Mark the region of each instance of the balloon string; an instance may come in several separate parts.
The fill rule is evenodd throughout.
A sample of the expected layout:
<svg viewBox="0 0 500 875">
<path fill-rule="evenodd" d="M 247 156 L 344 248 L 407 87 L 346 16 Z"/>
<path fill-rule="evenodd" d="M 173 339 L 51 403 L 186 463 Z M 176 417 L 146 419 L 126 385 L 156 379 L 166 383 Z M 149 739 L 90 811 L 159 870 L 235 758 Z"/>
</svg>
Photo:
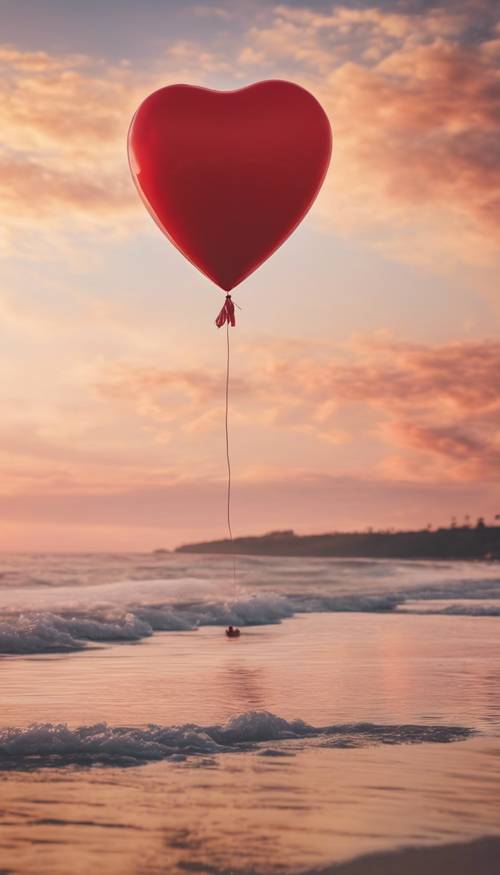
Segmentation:
<svg viewBox="0 0 500 875">
<path fill-rule="evenodd" d="M 227 474 L 227 525 L 229 536 L 231 549 L 233 572 L 233 585 L 236 585 L 236 565 L 234 553 L 234 546 L 231 522 L 231 466 L 229 440 L 229 390 L 230 368 L 230 349 L 229 328 L 235 326 L 235 317 L 234 304 L 231 299 L 231 295 L 227 294 L 222 308 L 216 319 L 215 324 L 219 328 L 226 324 L 226 347 L 227 351 L 226 360 L 225 410 L 225 431 Z"/>
<path fill-rule="evenodd" d="M 231 545 L 231 551 L 233 571 L 233 585 L 236 585 L 236 565 L 235 561 L 233 537 L 231 523 L 231 465 L 229 443 L 229 428 L 228 424 L 229 414 L 229 388 L 230 366 L 230 344 L 229 333 L 230 321 L 226 321 L 226 345 L 227 349 L 226 368 L 225 408 L 225 430 L 226 450 L 227 472 L 227 524 Z"/>
</svg>

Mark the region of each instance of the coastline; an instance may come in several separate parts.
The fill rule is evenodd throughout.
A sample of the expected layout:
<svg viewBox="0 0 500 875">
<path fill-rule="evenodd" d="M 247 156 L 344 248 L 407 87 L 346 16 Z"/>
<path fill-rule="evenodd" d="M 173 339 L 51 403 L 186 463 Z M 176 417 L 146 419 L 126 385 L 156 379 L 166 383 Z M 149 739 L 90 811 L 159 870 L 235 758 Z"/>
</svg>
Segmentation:
<svg viewBox="0 0 500 875">
<path fill-rule="evenodd" d="M 336 532 L 308 535 L 300 535 L 291 530 L 274 531 L 263 535 L 234 537 L 232 541 L 227 539 L 179 545 L 174 552 L 185 553 L 223 554 L 228 553 L 274 557 L 361 559 L 375 560 L 380 559 L 412 560 L 479 561 L 499 562 L 500 558 L 500 526 L 487 525 L 480 519 L 475 527 L 466 526 L 410 531 L 397 531 L 393 530 L 354 532 Z M 161 554 L 161 548 L 153 552 Z"/>
</svg>

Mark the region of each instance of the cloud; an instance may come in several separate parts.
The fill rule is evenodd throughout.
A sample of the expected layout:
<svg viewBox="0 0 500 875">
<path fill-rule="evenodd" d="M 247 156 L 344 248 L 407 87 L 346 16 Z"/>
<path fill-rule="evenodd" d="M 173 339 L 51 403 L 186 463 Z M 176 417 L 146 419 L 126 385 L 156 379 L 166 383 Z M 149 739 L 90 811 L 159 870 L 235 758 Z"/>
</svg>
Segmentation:
<svg viewBox="0 0 500 875">
<path fill-rule="evenodd" d="M 374 429 L 392 450 L 405 452 L 405 456 L 387 457 L 380 467 L 381 473 L 402 478 L 416 479 L 500 480 L 500 399 L 498 393 L 498 375 L 500 367 L 500 342 L 484 341 L 453 343 L 436 346 L 387 342 L 367 341 L 353 345 L 354 357 L 347 361 L 338 360 L 303 365 L 299 385 L 305 387 L 309 384 L 317 388 L 319 409 L 324 401 L 333 403 L 331 418 L 334 424 L 339 405 L 365 404 L 377 412 L 378 419 Z"/>
<path fill-rule="evenodd" d="M 35 55 L 12 49 L 7 51 L 0 46 L 0 68 L 2 72 L 2 146 L 24 154 L 31 149 L 40 150 L 49 157 L 52 151 L 62 158 L 65 153 L 88 160 L 90 155 L 106 156 L 106 150 L 114 151 L 117 141 L 126 130 L 130 117 L 124 114 L 133 107 L 136 94 L 134 80 L 128 65 L 108 66 L 91 57 L 49 55 L 41 51 Z M 33 57 L 41 59 L 34 65 Z"/>
<path fill-rule="evenodd" d="M 113 222 L 113 218 L 129 207 L 132 199 L 129 181 L 116 174 L 76 174 L 60 163 L 57 168 L 52 162 L 44 164 L 6 155 L 0 157 L 0 202 L 11 219 L 29 219 L 37 222 L 41 219 L 57 217 L 62 225 L 67 219 L 68 210 L 72 219 L 79 218 L 93 222 Z"/>
<path fill-rule="evenodd" d="M 276 7 L 273 22 L 251 28 L 239 61 L 268 68 L 279 59 L 291 71 L 300 69 L 305 80 L 326 106 L 334 127 L 334 159 L 326 190 L 318 205 L 325 219 L 346 235 L 360 235 L 379 248 L 408 260 L 437 264 L 445 262 L 490 263 L 497 253 L 500 227 L 500 168 L 498 43 L 492 23 L 494 9 L 492 3 L 483 3 L 480 36 L 469 37 L 477 23 L 477 8 L 466 4 L 400 14 L 375 6 L 365 10 L 336 6 L 330 14 L 283 5 Z"/>
<path fill-rule="evenodd" d="M 137 205 L 127 168 L 124 145 L 128 123 L 136 100 L 136 92 L 127 65 L 111 67 L 83 55 L 57 56 L 42 52 L 23 52 L 13 46 L 0 48 L 0 70 L 2 77 L 0 88 L 0 206 L 3 214 L 2 231 L 7 252 L 18 248 L 19 231 L 36 234 L 40 240 L 53 235 L 105 227 L 112 231 L 129 218 Z"/>
<path fill-rule="evenodd" d="M 500 343 L 492 340 L 431 345 L 398 342 L 374 336 L 340 345 L 269 341 L 244 348 L 231 380 L 231 439 L 236 456 L 235 481 L 249 483 L 285 477 L 293 470 L 296 476 L 370 478 L 383 489 L 395 481 L 439 483 L 498 483 L 500 476 L 500 402 L 498 394 Z M 224 373 L 195 360 L 188 369 L 153 367 L 143 363 L 104 364 L 101 359 L 65 376 L 71 401 L 56 398 L 38 406 L 11 402 L 0 430 L 0 465 L 4 495 L 42 491 L 48 496 L 63 492 L 79 495 L 147 488 L 192 477 L 221 485 L 224 478 L 223 435 L 224 409 Z"/>
<path fill-rule="evenodd" d="M 230 63 L 218 54 L 189 41 L 180 39 L 170 43 L 165 51 L 149 64 L 134 68 L 126 61 L 113 65 L 87 55 L 55 55 L 44 51 L 28 52 L 13 46 L 0 45 L 0 207 L 3 216 L 2 227 L 3 248 L 6 253 L 22 251 L 21 229 L 26 238 L 32 233 L 38 242 L 59 240 L 72 233 L 90 233 L 106 229 L 111 233 L 128 231 L 145 216 L 130 177 L 126 152 L 127 132 L 133 113 L 147 94 L 163 85 L 188 78 L 198 80 L 232 70 Z"/>
<path fill-rule="evenodd" d="M 126 61 L 113 65 L 87 55 L 55 55 L 43 51 L 26 52 L 14 46 L 0 46 L 0 207 L 3 216 L 2 231 L 6 253 L 19 249 L 19 230 L 36 235 L 39 240 L 61 238 L 71 233 L 90 233 L 106 229 L 111 233 L 129 231 L 144 214 L 130 176 L 126 151 L 127 133 L 133 113 L 147 94 L 169 81 L 176 81 L 187 61 L 193 68 L 196 58 L 200 69 L 208 73 L 224 66 L 222 61 L 210 52 L 198 53 L 188 42 L 178 41 L 170 45 L 168 51 L 150 64 L 134 68 Z"/>
<path fill-rule="evenodd" d="M 23 51 L 12 45 L 4 45 L 0 45 L 0 64 L 4 70 L 4 73 L 9 70 L 33 73 L 46 72 L 51 72 L 65 70 L 69 67 L 76 67 L 87 64 L 89 60 L 86 56 L 77 54 L 62 56 L 54 56 L 44 51 Z"/>
<path fill-rule="evenodd" d="M 260 531 L 289 524 L 306 531 L 322 528 L 375 525 L 406 525 L 445 521 L 452 512 L 494 513 L 500 475 L 500 401 L 498 397 L 500 342 L 487 340 L 432 345 L 399 342 L 376 335 L 339 345 L 294 340 L 266 341 L 242 349 L 231 383 L 231 437 L 234 463 L 235 515 L 240 530 Z M 156 545 L 163 530 L 178 531 L 178 540 L 219 535 L 224 526 L 224 372 L 197 359 L 187 369 L 155 367 L 139 362 L 115 364 L 100 359 L 65 377 L 73 401 L 52 400 L 51 406 L 7 412 L 0 430 L 0 469 L 3 484 L 0 511 L 6 525 L 4 536 L 25 549 L 39 549 L 43 536 L 59 545 L 58 525 L 65 543 L 81 546 L 115 544 Z M 32 528 L 29 543 L 19 526 Z M 214 519 L 214 508 L 220 509 L 220 519 Z"/>
<path fill-rule="evenodd" d="M 459 479 L 500 481 L 500 411 L 497 411 L 495 433 L 491 433 L 491 425 L 486 431 L 484 422 L 477 421 L 472 423 L 458 420 L 447 425 L 425 425 L 408 421 L 397 422 L 393 427 L 393 434 L 402 444 L 415 449 L 422 455 L 434 455 L 439 463 L 444 463 L 454 474 Z M 409 469 L 409 465 L 400 465 L 396 464 L 395 469 L 400 476 Z M 432 471 L 435 477 L 439 470 L 437 466 Z M 390 470 L 390 463 L 386 468 Z"/>
<path fill-rule="evenodd" d="M 37 228 L 36 215 L 42 216 L 47 233 L 107 226 L 110 230 L 125 229 L 143 213 L 130 181 L 125 155 L 126 132 L 133 112 L 146 93 L 176 78 L 230 89 L 260 76 L 286 76 L 301 81 L 319 97 L 330 114 L 334 129 L 334 158 L 331 172 L 315 213 L 339 234 L 355 237 L 399 259 L 424 262 L 439 270 L 454 263 L 491 264 L 498 249 L 500 205 L 498 117 L 500 100 L 498 70 L 500 40 L 494 25 L 494 5 L 486 0 L 481 5 L 481 27 L 477 28 L 477 4 L 460 3 L 411 12 L 370 5 L 367 9 L 335 5 L 329 12 L 284 4 L 259 10 L 250 26 L 232 10 L 219 9 L 220 34 L 216 27 L 208 41 L 178 38 L 169 43 L 162 54 L 139 70 L 126 63 L 111 65 L 84 55 L 55 55 L 42 51 L 24 52 L 15 46 L 0 46 L 1 204 L 5 218 L 5 247 L 14 245 L 8 228 Z M 200 5 L 196 10 L 198 19 L 207 11 Z"/>
<path fill-rule="evenodd" d="M 251 428 L 260 424 L 273 431 L 300 431 L 317 440 L 333 443 L 356 443 L 362 416 L 374 442 L 383 444 L 384 454 L 378 469 L 381 477 L 475 480 L 500 479 L 500 403 L 497 378 L 500 371 L 500 343 L 488 340 L 434 345 L 399 343 L 374 338 L 335 348 L 289 344 L 273 349 L 272 344 L 248 350 L 246 356 L 248 370 L 234 377 L 232 392 L 234 417 Z M 221 374 L 202 369 L 172 370 L 122 365 L 101 376 L 96 391 L 106 399 L 131 407 L 138 416 L 162 428 L 171 422 L 179 431 L 209 433 L 219 428 L 222 411 Z M 354 407 L 358 412 L 353 422 L 351 411 Z"/>
<path fill-rule="evenodd" d="M 358 185 L 350 189 L 356 201 L 364 192 L 380 219 L 386 211 L 395 220 L 395 213 L 429 217 L 429 208 L 445 209 L 456 230 L 456 221 L 460 218 L 473 230 L 481 230 L 485 236 L 484 244 L 494 244 L 500 226 L 498 172 L 500 157 L 498 142 L 498 112 L 500 95 L 496 93 L 496 75 L 491 66 L 483 61 L 478 52 L 439 42 L 431 45 L 407 47 L 383 60 L 374 69 L 366 70 L 357 65 L 346 65 L 329 78 L 339 117 L 337 136 L 344 144 L 344 151 L 349 147 L 350 179 L 356 170 L 364 172 Z"/>
</svg>

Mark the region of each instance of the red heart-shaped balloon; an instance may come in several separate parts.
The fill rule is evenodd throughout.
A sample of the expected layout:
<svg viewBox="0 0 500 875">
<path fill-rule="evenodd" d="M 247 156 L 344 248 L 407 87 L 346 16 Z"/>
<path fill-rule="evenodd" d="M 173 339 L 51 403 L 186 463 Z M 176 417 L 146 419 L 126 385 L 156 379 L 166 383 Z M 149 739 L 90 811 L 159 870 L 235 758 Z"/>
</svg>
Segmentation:
<svg viewBox="0 0 500 875">
<path fill-rule="evenodd" d="M 224 290 L 229 291 L 249 275 L 280 246 L 300 222 L 314 201 L 327 171 L 331 153 L 331 130 L 326 114 L 316 99 L 302 87 L 286 81 L 273 80 L 257 83 L 237 91 L 223 92 L 185 85 L 173 85 L 160 89 L 146 98 L 134 116 L 129 133 L 129 157 L 132 173 L 140 194 L 159 227 L 182 253 L 203 273 Z"/>
</svg>

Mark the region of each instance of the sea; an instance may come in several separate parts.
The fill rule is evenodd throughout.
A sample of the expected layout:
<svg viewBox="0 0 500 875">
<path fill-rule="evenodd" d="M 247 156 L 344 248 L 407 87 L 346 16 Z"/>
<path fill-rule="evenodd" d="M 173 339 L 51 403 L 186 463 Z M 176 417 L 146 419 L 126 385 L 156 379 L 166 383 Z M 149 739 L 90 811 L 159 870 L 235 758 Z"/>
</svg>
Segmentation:
<svg viewBox="0 0 500 875">
<path fill-rule="evenodd" d="M 500 564 L 485 563 L 237 556 L 235 576 L 230 555 L 164 554 L 4 555 L 0 558 L 0 872 L 4 875 L 155 875 L 175 873 L 310 873 L 370 854 L 408 847 L 434 847 L 500 835 Z M 227 639 L 224 628 L 231 623 L 242 630 L 239 639 Z M 500 872 L 500 860 L 492 861 L 491 873 Z"/>
</svg>

